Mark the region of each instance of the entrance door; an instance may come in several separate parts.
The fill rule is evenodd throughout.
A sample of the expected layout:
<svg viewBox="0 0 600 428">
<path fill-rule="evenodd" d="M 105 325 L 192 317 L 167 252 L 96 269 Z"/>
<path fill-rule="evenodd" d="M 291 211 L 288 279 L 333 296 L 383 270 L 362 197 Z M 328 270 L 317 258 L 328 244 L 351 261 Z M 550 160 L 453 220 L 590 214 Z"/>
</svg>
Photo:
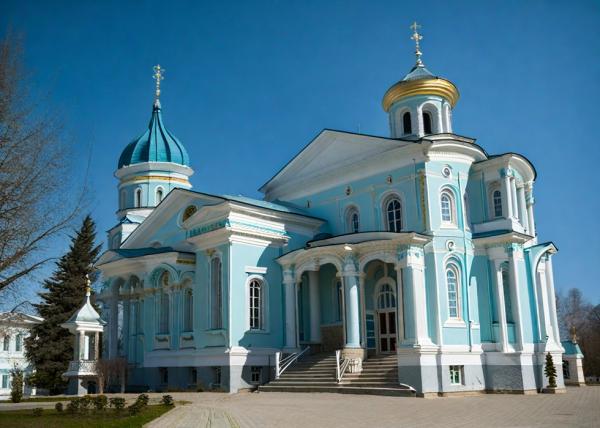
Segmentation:
<svg viewBox="0 0 600 428">
<path fill-rule="evenodd" d="M 396 330 L 396 299 L 395 294 L 390 284 L 383 284 L 380 289 L 377 300 L 378 312 L 378 331 L 379 353 L 394 353 L 396 350 L 397 335 Z"/>
</svg>

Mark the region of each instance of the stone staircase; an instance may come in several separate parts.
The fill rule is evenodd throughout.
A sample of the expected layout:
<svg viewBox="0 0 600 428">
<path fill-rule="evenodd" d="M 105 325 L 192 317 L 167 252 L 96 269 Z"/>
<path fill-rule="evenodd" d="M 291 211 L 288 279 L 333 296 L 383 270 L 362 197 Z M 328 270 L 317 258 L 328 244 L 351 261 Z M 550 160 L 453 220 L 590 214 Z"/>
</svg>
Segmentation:
<svg viewBox="0 0 600 428">
<path fill-rule="evenodd" d="M 336 361 L 334 353 L 322 353 L 308 356 L 300 359 L 286 370 L 279 378 L 259 387 L 259 391 L 264 392 L 325 392 L 401 396 L 415 396 L 414 392 L 407 386 L 399 385 L 398 381 L 397 360 L 395 355 L 376 357 L 372 357 L 363 362 L 363 371 L 359 373 L 345 373 L 341 383 L 336 382 Z"/>
</svg>

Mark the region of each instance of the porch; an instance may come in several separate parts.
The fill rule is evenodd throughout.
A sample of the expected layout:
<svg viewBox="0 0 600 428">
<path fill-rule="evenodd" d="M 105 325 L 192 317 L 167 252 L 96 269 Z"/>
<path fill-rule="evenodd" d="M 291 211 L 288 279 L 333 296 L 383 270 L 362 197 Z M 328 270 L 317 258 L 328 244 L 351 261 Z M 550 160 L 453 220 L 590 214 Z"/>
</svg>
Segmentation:
<svg viewBox="0 0 600 428">
<path fill-rule="evenodd" d="M 283 266 L 283 283 L 285 294 L 285 352 L 291 353 L 309 345 L 314 351 L 331 353 L 341 349 L 343 358 L 349 360 L 349 373 L 360 373 L 363 369 L 363 364 L 369 357 L 418 353 L 422 350 L 434 346 L 430 339 L 427 322 L 423 248 L 430 238 L 416 233 L 367 232 L 347 235 L 309 242 L 306 248 L 293 251 L 280 257 L 277 261 Z"/>
</svg>

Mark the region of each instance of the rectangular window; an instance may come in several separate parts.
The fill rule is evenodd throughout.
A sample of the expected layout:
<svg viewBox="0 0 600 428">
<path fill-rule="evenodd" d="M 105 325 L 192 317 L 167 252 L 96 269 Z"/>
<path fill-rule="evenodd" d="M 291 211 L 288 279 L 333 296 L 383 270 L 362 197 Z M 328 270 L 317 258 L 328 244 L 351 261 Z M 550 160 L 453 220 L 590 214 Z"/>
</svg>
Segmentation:
<svg viewBox="0 0 600 428">
<path fill-rule="evenodd" d="M 159 334 L 169 334 L 169 296 L 166 292 L 162 292 L 160 300 L 160 319 Z"/>
<path fill-rule="evenodd" d="M 160 383 L 165 385 L 168 384 L 168 369 L 163 367 L 162 366 L 159 370 Z"/>
<path fill-rule="evenodd" d="M 16 349 L 15 347 L 16 352 L 21 352 L 22 350 L 22 335 L 17 335 L 16 338 L 16 344 L 15 342 Z"/>
<path fill-rule="evenodd" d="M 213 373 L 214 379 L 213 386 L 220 387 L 221 383 L 221 367 L 213 367 Z"/>
<path fill-rule="evenodd" d="M 190 368 L 189 377 L 189 382 L 191 385 L 195 385 L 197 382 L 197 369 L 195 368 Z"/>
<path fill-rule="evenodd" d="M 191 289 L 187 289 L 185 293 L 184 312 L 184 331 L 188 332 L 193 331 L 193 293 Z"/>
<path fill-rule="evenodd" d="M 222 266 L 221 260 L 216 256 L 211 262 L 211 293 L 210 297 L 211 309 L 211 328 L 216 329 L 222 328 L 222 272 L 221 274 Z"/>
<path fill-rule="evenodd" d="M 261 383 L 261 379 L 262 367 L 258 366 L 252 366 L 251 369 L 251 383 L 255 384 L 259 384 Z"/>
<path fill-rule="evenodd" d="M 464 366 L 454 365 L 450 366 L 449 365 L 450 377 L 450 383 L 453 385 L 462 385 L 463 383 L 463 374 Z"/>
<path fill-rule="evenodd" d="M 7 374 L 3 374 L 2 377 L 2 388 L 5 389 L 9 388 L 9 375 Z"/>
<path fill-rule="evenodd" d="M 4 336 L 3 341 L 3 351 L 9 351 L 10 340 L 10 336 Z"/>
</svg>

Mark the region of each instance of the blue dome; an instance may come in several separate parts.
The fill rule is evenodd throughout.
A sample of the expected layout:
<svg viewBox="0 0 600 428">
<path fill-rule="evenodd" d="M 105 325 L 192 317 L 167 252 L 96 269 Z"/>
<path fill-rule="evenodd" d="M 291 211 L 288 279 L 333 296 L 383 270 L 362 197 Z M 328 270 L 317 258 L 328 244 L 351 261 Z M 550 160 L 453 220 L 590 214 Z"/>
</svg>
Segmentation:
<svg viewBox="0 0 600 428">
<path fill-rule="evenodd" d="M 186 150 L 178 139 L 165 128 L 162 119 L 160 102 L 156 100 L 153 107 L 152 117 L 148 126 L 148 130 L 144 134 L 127 145 L 119 159 L 118 168 L 125 166 L 141 163 L 150 162 L 169 162 L 189 166 L 189 157 Z"/>
</svg>

